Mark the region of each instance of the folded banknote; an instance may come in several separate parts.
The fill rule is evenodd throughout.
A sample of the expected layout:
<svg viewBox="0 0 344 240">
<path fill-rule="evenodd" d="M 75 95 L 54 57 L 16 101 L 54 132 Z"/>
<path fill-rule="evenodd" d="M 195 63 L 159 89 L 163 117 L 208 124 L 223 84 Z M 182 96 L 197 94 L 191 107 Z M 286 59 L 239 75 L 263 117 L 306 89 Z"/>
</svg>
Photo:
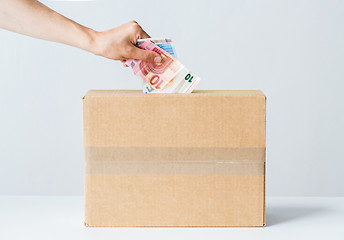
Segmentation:
<svg viewBox="0 0 344 240">
<path fill-rule="evenodd" d="M 176 53 L 171 40 L 167 38 L 165 39 L 141 39 L 137 41 L 137 46 L 143 49 L 158 52 L 162 58 L 161 63 L 152 63 L 135 59 L 127 59 L 126 64 L 132 68 L 134 72 L 134 74 L 138 76 L 142 84 L 143 92 L 146 93 L 191 93 L 201 79 L 192 73 L 182 64 L 176 59 Z"/>
</svg>

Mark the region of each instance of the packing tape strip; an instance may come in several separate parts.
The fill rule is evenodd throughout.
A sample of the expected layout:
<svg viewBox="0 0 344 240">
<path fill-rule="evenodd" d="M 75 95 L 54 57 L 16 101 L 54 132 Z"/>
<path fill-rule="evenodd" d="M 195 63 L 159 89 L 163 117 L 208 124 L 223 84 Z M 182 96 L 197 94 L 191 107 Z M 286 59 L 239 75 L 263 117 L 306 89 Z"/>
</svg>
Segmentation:
<svg viewBox="0 0 344 240">
<path fill-rule="evenodd" d="M 191 148 L 133 147 L 85 147 L 85 173 L 88 174 L 265 174 L 265 148 Z"/>
</svg>

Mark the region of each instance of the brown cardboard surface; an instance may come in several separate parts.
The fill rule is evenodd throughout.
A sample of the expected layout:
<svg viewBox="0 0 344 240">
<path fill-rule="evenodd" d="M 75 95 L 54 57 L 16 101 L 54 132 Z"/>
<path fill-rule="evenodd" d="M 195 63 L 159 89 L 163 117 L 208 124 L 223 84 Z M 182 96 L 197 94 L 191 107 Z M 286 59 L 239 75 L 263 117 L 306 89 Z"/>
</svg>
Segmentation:
<svg viewBox="0 0 344 240">
<path fill-rule="evenodd" d="M 143 94 L 139 91 L 125 90 L 91 90 L 84 97 L 85 194 L 85 226 L 263 226 L 265 222 L 265 99 L 263 92 L 256 90 L 244 91 L 197 91 L 191 94 Z"/>
<path fill-rule="evenodd" d="M 86 193 L 86 203 L 85 222 L 86 226 L 223 226 L 263 226 L 264 199 L 263 188 L 264 175 L 171 175 L 136 175 L 86 174 L 85 182 L 87 186 Z"/>
<path fill-rule="evenodd" d="M 236 148 L 265 147 L 265 96 L 259 91 L 243 91 L 244 95 L 232 94 L 233 91 L 221 95 L 206 91 L 201 91 L 201 95 L 197 93 L 187 94 L 143 94 L 136 91 L 99 91 L 94 90 L 85 95 L 84 102 L 84 146 L 148 147 L 225 147 Z"/>
</svg>

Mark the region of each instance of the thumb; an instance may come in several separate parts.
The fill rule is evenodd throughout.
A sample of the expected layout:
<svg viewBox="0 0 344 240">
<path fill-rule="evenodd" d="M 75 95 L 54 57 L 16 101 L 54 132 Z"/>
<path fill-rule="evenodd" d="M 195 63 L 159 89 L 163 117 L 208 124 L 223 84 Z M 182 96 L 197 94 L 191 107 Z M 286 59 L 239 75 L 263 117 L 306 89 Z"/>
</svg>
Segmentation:
<svg viewBox="0 0 344 240">
<path fill-rule="evenodd" d="M 140 49 L 140 48 L 133 46 L 132 50 L 130 56 L 131 54 L 130 58 L 138 59 L 141 60 L 145 61 L 152 62 L 160 63 L 162 58 L 161 57 L 159 54 L 153 51 Z"/>
</svg>

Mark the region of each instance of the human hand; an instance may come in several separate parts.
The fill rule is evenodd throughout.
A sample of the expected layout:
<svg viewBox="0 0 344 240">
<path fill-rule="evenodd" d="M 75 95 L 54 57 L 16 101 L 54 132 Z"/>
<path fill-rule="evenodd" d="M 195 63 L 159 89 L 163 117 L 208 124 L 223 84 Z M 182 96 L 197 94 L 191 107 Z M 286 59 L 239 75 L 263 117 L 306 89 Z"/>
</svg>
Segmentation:
<svg viewBox="0 0 344 240">
<path fill-rule="evenodd" d="M 118 27 L 105 31 L 101 32 L 97 32 L 93 31 L 93 39 L 90 51 L 97 55 L 105 57 L 110 59 L 122 61 L 125 67 L 125 60 L 131 58 L 138 59 L 151 62 L 161 63 L 161 56 L 157 53 L 153 51 L 145 50 L 139 48 L 135 46 L 137 40 L 143 38 L 148 38 L 150 37 L 141 27 L 136 21 L 131 21 Z"/>
</svg>

